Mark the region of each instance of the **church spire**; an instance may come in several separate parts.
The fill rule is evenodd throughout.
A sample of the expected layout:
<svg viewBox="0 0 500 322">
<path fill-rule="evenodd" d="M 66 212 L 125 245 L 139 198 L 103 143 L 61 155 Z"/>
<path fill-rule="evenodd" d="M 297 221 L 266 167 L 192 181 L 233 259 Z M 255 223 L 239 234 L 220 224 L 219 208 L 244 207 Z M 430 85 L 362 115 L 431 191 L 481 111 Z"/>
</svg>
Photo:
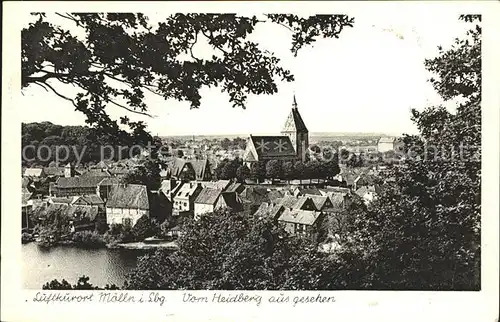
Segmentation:
<svg viewBox="0 0 500 322">
<path fill-rule="evenodd" d="M 293 109 L 297 109 L 298 107 L 298 105 L 296 99 L 295 93 L 294 91 L 293 100 Z"/>
</svg>

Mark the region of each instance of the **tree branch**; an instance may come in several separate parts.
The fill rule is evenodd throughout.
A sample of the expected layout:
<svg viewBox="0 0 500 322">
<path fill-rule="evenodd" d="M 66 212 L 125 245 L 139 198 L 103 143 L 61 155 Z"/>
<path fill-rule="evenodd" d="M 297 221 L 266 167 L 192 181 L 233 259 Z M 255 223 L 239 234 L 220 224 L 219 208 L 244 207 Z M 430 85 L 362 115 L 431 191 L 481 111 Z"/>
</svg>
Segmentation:
<svg viewBox="0 0 500 322">
<path fill-rule="evenodd" d="M 74 101 L 74 100 L 63 95 L 56 91 L 52 86 L 45 82 L 44 85 L 46 86 L 54 92 L 59 97 L 71 102 L 75 107 L 78 107 Z"/>
</svg>

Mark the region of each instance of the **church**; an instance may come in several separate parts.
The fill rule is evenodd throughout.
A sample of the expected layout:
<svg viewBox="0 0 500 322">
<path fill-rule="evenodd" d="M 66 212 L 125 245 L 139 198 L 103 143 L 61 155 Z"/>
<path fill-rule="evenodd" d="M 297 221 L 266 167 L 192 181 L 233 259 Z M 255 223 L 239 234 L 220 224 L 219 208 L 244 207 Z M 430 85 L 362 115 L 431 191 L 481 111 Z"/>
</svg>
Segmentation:
<svg viewBox="0 0 500 322">
<path fill-rule="evenodd" d="M 260 161 L 276 160 L 287 161 L 305 161 L 307 152 L 309 145 L 309 132 L 299 112 L 295 96 L 295 94 L 292 108 L 284 125 L 281 135 L 271 136 L 258 136 L 250 135 L 248 139 L 247 146 L 243 156 L 243 160 L 247 166 L 251 167 L 252 163 Z"/>
</svg>

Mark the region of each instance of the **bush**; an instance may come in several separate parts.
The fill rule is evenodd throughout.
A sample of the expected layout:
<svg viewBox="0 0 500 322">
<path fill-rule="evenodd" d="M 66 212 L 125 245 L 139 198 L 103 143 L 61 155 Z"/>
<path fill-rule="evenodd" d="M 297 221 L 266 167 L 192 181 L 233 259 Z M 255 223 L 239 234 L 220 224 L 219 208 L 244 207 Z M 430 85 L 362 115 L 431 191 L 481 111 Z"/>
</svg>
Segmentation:
<svg viewBox="0 0 500 322">
<path fill-rule="evenodd" d="M 139 218 L 137 222 L 134 226 L 132 230 L 132 234 L 134 235 L 137 240 L 142 240 L 146 238 L 151 237 L 158 234 L 159 232 L 159 227 L 158 222 L 154 219 L 153 219 L 148 216 L 145 215 L 140 218 Z"/>
<path fill-rule="evenodd" d="M 93 248 L 105 247 L 106 243 L 102 237 L 102 236 L 95 232 L 87 231 L 80 231 L 82 232 L 77 232 L 73 234 L 72 239 L 73 242 L 78 246 Z"/>
</svg>

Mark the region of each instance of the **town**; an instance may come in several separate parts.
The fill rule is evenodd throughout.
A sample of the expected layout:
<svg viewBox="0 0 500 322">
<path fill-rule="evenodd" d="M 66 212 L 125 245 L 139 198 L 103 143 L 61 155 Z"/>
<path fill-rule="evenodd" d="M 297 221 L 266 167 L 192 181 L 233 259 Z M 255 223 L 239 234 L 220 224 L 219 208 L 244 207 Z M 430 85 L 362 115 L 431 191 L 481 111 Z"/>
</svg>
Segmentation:
<svg viewBox="0 0 500 322">
<path fill-rule="evenodd" d="M 161 185 L 151 188 L 146 184 L 128 183 L 123 179 L 142 168 L 150 156 L 147 152 L 122 160 L 103 160 L 94 165 L 53 164 L 43 167 L 27 167 L 23 170 L 22 185 L 22 232 L 23 242 L 35 241 L 39 244 L 47 246 L 63 243 L 75 243 L 85 246 L 134 247 L 140 248 L 167 247 L 175 249 L 175 240 L 182 232 L 179 224 L 186 218 L 197 220 L 203 215 L 224 209 L 271 219 L 292 235 L 301 236 L 320 245 L 326 250 L 335 245 L 338 226 L 326 224 L 336 222 L 348 212 L 352 203 L 359 202 L 368 206 L 376 197 L 381 187 L 391 179 L 387 170 L 399 164 L 397 151 L 401 151 L 402 141 L 394 137 L 365 138 L 329 142 L 325 140 L 310 144 L 309 131 L 302 118 L 295 98 L 280 134 L 272 136 L 249 135 L 247 139 L 199 140 L 195 138 L 164 138 L 161 144 L 167 146 L 169 152 L 157 155 L 164 167 L 159 171 Z"/>
</svg>

